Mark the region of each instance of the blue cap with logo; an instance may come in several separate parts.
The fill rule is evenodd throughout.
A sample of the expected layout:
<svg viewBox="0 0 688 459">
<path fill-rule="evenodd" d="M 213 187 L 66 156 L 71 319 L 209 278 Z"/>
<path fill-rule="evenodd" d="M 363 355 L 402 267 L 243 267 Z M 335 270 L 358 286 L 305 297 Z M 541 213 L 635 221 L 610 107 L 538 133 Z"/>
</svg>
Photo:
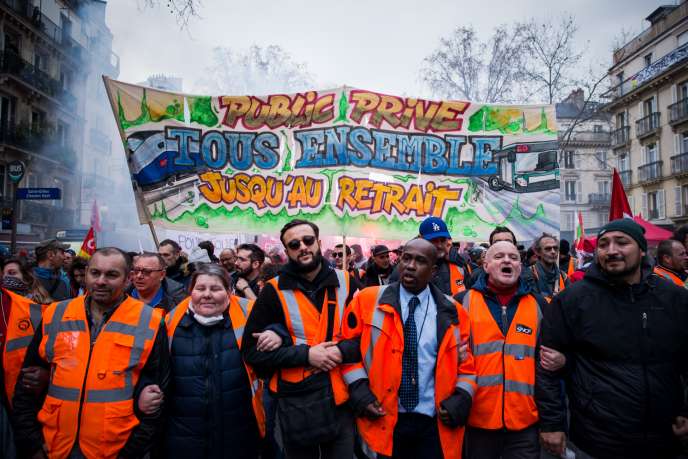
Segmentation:
<svg viewBox="0 0 688 459">
<path fill-rule="evenodd" d="M 446 224 L 441 218 L 435 217 L 428 217 L 421 223 L 419 228 L 419 232 L 422 238 L 429 241 L 442 237 L 449 239 L 451 238 Z"/>
</svg>

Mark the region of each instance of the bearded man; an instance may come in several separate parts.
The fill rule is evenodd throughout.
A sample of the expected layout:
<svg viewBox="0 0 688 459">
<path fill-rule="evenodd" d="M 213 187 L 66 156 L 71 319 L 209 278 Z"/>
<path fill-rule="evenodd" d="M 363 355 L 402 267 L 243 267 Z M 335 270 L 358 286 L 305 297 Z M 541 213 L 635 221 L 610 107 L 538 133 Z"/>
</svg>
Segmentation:
<svg viewBox="0 0 688 459">
<path fill-rule="evenodd" d="M 354 363 L 359 356 L 340 347 L 334 340 L 340 335 L 344 307 L 351 301 L 355 290 L 347 272 L 332 268 L 322 255 L 318 227 L 311 222 L 297 219 L 290 222 L 281 229 L 280 236 L 289 261 L 281 270 L 279 276 L 268 281 L 259 294 L 245 327 L 242 349 L 245 360 L 261 374 L 272 374 L 269 390 L 278 400 L 278 417 L 287 458 L 336 458 L 352 457 L 354 441 L 353 415 L 346 403 L 349 395 L 340 370 L 341 363 Z M 257 334 L 270 327 L 288 330 L 281 347 L 271 352 L 261 352 Z"/>
</svg>

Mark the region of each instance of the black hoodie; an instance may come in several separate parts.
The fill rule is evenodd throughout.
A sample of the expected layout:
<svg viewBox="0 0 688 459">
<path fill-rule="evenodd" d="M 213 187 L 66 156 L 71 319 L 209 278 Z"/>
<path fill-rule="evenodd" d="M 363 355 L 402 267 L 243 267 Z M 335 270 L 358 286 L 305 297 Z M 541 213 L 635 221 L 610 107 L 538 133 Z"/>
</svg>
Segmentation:
<svg viewBox="0 0 688 459">
<path fill-rule="evenodd" d="M 651 274 L 651 265 L 643 261 L 641 282 L 634 285 L 614 282 L 596 265 L 591 265 L 582 280 L 572 285 L 555 297 L 545 312 L 540 343 L 565 353 L 568 365 L 557 372 L 545 371 L 538 364 L 535 395 L 540 415 L 541 431 L 565 431 L 566 413 L 561 403 L 560 380 L 564 380 L 569 400 L 571 441 L 584 451 L 597 458 L 658 458 L 673 457 L 679 447 L 671 429 L 675 417 L 685 412 L 682 379 L 688 364 L 688 291 Z"/>
</svg>

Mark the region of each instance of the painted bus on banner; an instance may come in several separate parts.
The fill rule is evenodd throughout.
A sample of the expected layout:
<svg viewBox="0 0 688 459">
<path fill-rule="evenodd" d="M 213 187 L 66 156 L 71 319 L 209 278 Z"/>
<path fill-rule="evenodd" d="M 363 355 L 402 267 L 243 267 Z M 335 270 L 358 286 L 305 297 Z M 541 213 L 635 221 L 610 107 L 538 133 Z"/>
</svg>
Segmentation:
<svg viewBox="0 0 688 459">
<path fill-rule="evenodd" d="M 526 193 L 560 189 L 558 163 L 557 159 L 558 141 L 544 141 L 542 142 L 521 142 L 508 145 L 497 151 L 493 152 L 493 162 L 497 163 L 498 169 L 497 174 L 486 178 L 489 188 L 495 191 L 506 190 L 521 193 Z"/>
</svg>

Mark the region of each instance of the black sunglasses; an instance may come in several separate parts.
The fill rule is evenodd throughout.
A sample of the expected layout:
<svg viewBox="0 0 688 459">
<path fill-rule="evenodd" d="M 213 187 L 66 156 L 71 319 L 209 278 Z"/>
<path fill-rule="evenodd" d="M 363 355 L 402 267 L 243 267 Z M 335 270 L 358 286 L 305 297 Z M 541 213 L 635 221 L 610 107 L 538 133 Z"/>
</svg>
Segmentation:
<svg viewBox="0 0 688 459">
<path fill-rule="evenodd" d="M 316 241 L 316 237 L 314 236 L 304 236 L 301 240 L 297 239 L 291 240 L 287 245 L 288 248 L 292 250 L 297 250 L 300 248 L 302 241 L 306 247 L 309 247 L 313 245 Z"/>
<path fill-rule="evenodd" d="M 332 252 L 332 257 L 335 258 L 339 258 L 344 256 L 343 252 Z"/>
</svg>

